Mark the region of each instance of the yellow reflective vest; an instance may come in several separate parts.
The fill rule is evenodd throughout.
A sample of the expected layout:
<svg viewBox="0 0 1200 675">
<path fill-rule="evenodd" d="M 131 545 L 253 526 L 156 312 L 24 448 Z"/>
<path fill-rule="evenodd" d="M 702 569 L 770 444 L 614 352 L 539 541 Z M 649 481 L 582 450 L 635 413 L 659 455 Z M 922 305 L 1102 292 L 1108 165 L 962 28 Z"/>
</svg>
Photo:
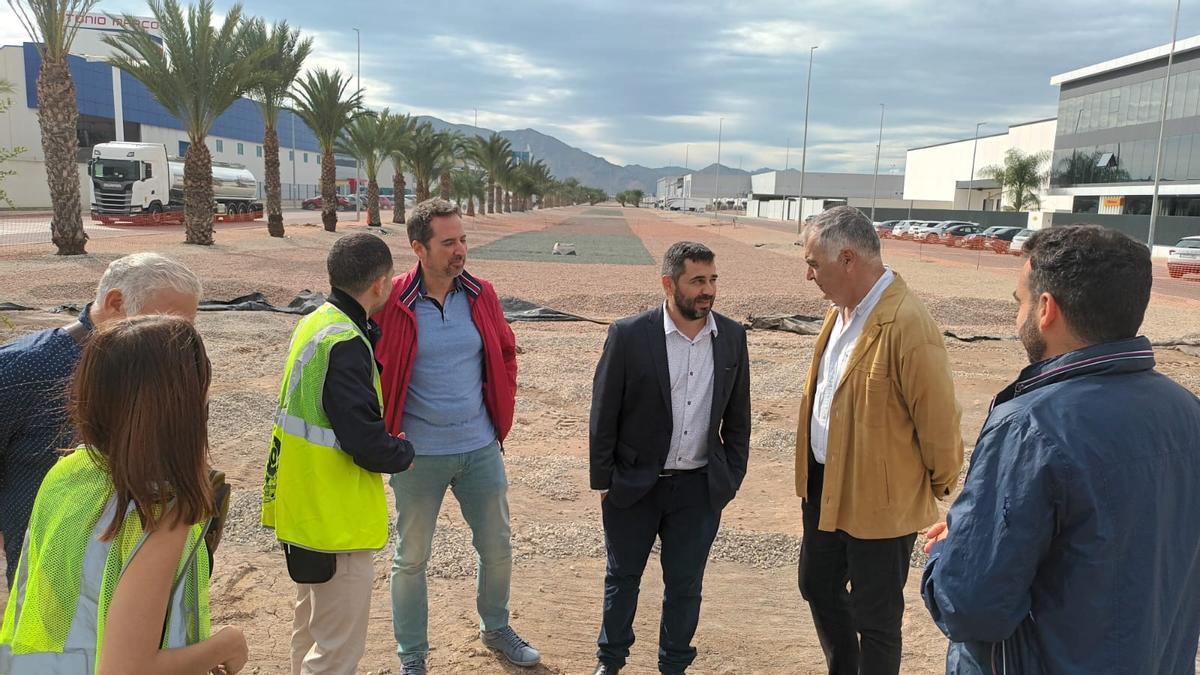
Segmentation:
<svg viewBox="0 0 1200 675">
<path fill-rule="evenodd" d="M 110 477 L 82 447 L 57 462 L 44 479 L 37 496 L 0 634 L 0 675 L 92 674 L 98 667 L 107 614 L 118 581 L 146 538 L 134 505 L 128 506 L 120 532 L 109 541 L 100 541 L 117 508 Z M 209 638 L 209 561 L 203 538 L 206 524 L 191 527 L 179 562 L 167 612 L 162 649 L 191 645 Z"/>
<path fill-rule="evenodd" d="M 383 549 L 388 533 L 388 514 L 382 475 L 359 467 L 348 453 L 341 449 L 322 406 L 322 395 L 332 347 L 342 341 L 361 339 L 371 348 L 370 342 L 347 315 L 328 302 L 300 321 L 294 332 L 282 381 L 263 489 L 262 525 L 274 529 L 279 541 L 319 552 L 346 552 Z M 382 388 L 377 367 L 372 379 L 382 409 Z"/>
</svg>

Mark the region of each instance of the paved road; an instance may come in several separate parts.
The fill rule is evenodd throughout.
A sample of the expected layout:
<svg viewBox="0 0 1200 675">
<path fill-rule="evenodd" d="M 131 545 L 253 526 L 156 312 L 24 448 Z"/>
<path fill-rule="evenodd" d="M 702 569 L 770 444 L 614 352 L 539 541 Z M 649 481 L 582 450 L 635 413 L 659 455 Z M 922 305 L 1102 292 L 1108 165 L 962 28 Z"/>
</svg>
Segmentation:
<svg viewBox="0 0 1200 675">
<path fill-rule="evenodd" d="M 0 215 L 0 247 L 12 246 L 35 247 L 42 244 L 49 245 L 51 241 L 50 228 L 51 216 L 44 211 L 17 215 Z M 91 238 L 102 238 L 183 232 L 183 224 L 165 225 L 104 225 L 85 216 L 84 223 L 85 230 Z M 294 209 L 283 211 L 285 225 L 320 222 L 320 212 Z M 215 230 L 266 227 L 266 219 L 262 218 L 252 222 L 216 223 Z M 341 223 L 354 222 L 354 212 L 340 212 L 338 216 Z M 365 210 L 361 218 L 366 219 Z"/>
</svg>

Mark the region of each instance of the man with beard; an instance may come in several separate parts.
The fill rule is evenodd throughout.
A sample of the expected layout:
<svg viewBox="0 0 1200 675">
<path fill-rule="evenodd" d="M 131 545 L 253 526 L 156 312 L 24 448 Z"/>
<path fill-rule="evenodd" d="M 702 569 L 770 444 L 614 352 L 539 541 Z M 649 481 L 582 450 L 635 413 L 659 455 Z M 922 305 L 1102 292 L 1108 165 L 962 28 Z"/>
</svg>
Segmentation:
<svg viewBox="0 0 1200 675">
<path fill-rule="evenodd" d="M 452 491 L 467 522 L 478 557 L 476 602 L 482 642 L 514 665 L 530 667 L 540 662 L 540 653 L 519 636 L 509 624 L 509 597 L 512 568 L 511 532 L 502 444 L 513 423 L 517 368 L 515 340 L 492 284 L 466 272 L 467 238 L 458 208 L 444 199 L 431 199 L 417 205 L 407 224 L 407 234 L 419 264 L 394 280 L 393 291 L 384 308 L 374 317 L 383 332 L 375 351 L 382 367 L 384 417 L 391 434 L 404 434 L 416 449 L 415 471 L 393 474 L 390 482 L 396 497 L 398 542 L 391 575 L 392 611 L 402 675 L 422 675 L 427 672 L 428 638 L 428 596 L 426 572 L 438 515 L 447 490 Z"/>
<path fill-rule="evenodd" d="M 661 673 L 684 673 L 697 655 L 691 643 L 698 623 L 704 570 L 724 506 L 733 499 L 747 471 L 750 428 L 749 364 L 745 331 L 739 324 L 713 311 L 718 281 L 714 252 L 696 242 L 677 242 L 665 252 L 662 267 L 663 305 L 612 324 L 594 377 L 590 425 L 590 484 L 599 491 L 607 555 L 602 624 L 599 637 L 597 675 L 615 674 L 624 666 L 634 640 L 633 625 L 642 574 L 656 537 L 661 540 L 661 562 L 665 587 L 659 637 L 658 666 Z"/>
<path fill-rule="evenodd" d="M 1151 293 L 1152 265 L 1149 249 L 1119 232 L 1082 224 L 1039 231 L 1024 245 L 1028 258 L 1017 284 L 1017 325 L 1031 364 L 997 396 L 975 447 L 964 488 L 944 522 L 930 529 L 922 594 L 935 622 L 952 641 L 947 658 L 947 673 L 1193 673 L 1200 630 L 1200 420 L 1200 399 L 1157 371 L 1150 341 L 1138 334 Z"/>
<path fill-rule="evenodd" d="M 803 233 L 807 275 L 833 303 L 815 347 L 799 418 L 795 467 L 795 488 L 802 501 L 804 533 L 798 569 L 800 592 L 809 605 L 830 673 L 896 674 L 900 667 L 904 589 L 917 531 L 932 524 L 938 516 L 936 500 L 947 497 L 956 484 L 963 459 L 960 416 L 943 336 L 922 302 L 881 259 L 880 243 L 871 221 L 854 207 L 833 208 L 815 217 Z"/>
</svg>

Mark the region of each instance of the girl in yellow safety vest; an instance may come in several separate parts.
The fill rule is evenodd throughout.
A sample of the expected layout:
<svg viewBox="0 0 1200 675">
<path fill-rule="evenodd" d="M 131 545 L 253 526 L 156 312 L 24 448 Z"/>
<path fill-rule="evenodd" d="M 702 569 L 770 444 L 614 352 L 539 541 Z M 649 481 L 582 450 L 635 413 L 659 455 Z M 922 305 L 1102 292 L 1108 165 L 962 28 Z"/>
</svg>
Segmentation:
<svg viewBox="0 0 1200 675">
<path fill-rule="evenodd" d="M 213 491 L 208 478 L 207 398 L 212 371 L 202 340 L 190 322 L 158 314 L 123 320 L 103 327 L 91 337 L 83 353 L 70 391 L 71 416 L 83 447 L 61 459 L 42 482 L 0 636 L 0 673 L 52 672 L 111 673 L 238 673 L 248 660 L 247 642 L 238 627 L 224 627 L 209 636 L 207 599 L 208 563 L 203 526 L 213 515 Z"/>
</svg>

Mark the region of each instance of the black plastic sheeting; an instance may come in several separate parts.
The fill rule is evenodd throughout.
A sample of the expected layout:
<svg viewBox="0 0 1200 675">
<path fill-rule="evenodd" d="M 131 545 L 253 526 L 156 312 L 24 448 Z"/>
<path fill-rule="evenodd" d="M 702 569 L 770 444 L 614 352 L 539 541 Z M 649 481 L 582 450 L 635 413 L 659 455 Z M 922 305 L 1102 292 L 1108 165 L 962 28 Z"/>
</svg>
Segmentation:
<svg viewBox="0 0 1200 675">
<path fill-rule="evenodd" d="M 816 336 L 820 334 L 823 326 L 824 318 L 801 315 L 772 315 L 758 317 L 752 316 L 748 318 L 744 325 L 750 330 L 774 330 L 794 333 L 802 335 Z M 1017 338 L 983 335 L 973 335 L 961 336 L 951 331 L 944 331 L 943 336 L 963 342 L 1011 340 Z"/>
<path fill-rule="evenodd" d="M 273 306 L 261 292 L 254 292 L 228 300 L 204 300 L 199 304 L 198 311 L 261 311 L 299 315 L 307 315 L 322 305 L 326 300 L 324 294 L 304 289 L 284 307 Z M 578 321 L 607 324 L 606 322 L 557 310 L 516 298 L 503 298 L 501 304 L 507 321 Z M 31 307 L 9 302 L 0 302 L 0 311 L 41 311 L 41 308 Z M 66 313 L 77 315 L 81 310 L 81 305 L 65 304 L 47 310 L 54 313 Z"/>
<path fill-rule="evenodd" d="M 501 303 L 507 322 L 526 321 L 581 321 L 602 324 L 606 324 L 606 322 L 549 308 L 516 298 L 502 298 Z"/>
<path fill-rule="evenodd" d="M 277 307 L 270 304 L 267 300 L 265 295 L 259 292 L 255 292 L 226 301 L 216 300 L 205 300 L 200 303 L 199 311 L 263 311 L 302 315 L 307 315 L 321 306 L 326 300 L 324 294 L 304 289 L 284 307 Z"/>
</svg>

